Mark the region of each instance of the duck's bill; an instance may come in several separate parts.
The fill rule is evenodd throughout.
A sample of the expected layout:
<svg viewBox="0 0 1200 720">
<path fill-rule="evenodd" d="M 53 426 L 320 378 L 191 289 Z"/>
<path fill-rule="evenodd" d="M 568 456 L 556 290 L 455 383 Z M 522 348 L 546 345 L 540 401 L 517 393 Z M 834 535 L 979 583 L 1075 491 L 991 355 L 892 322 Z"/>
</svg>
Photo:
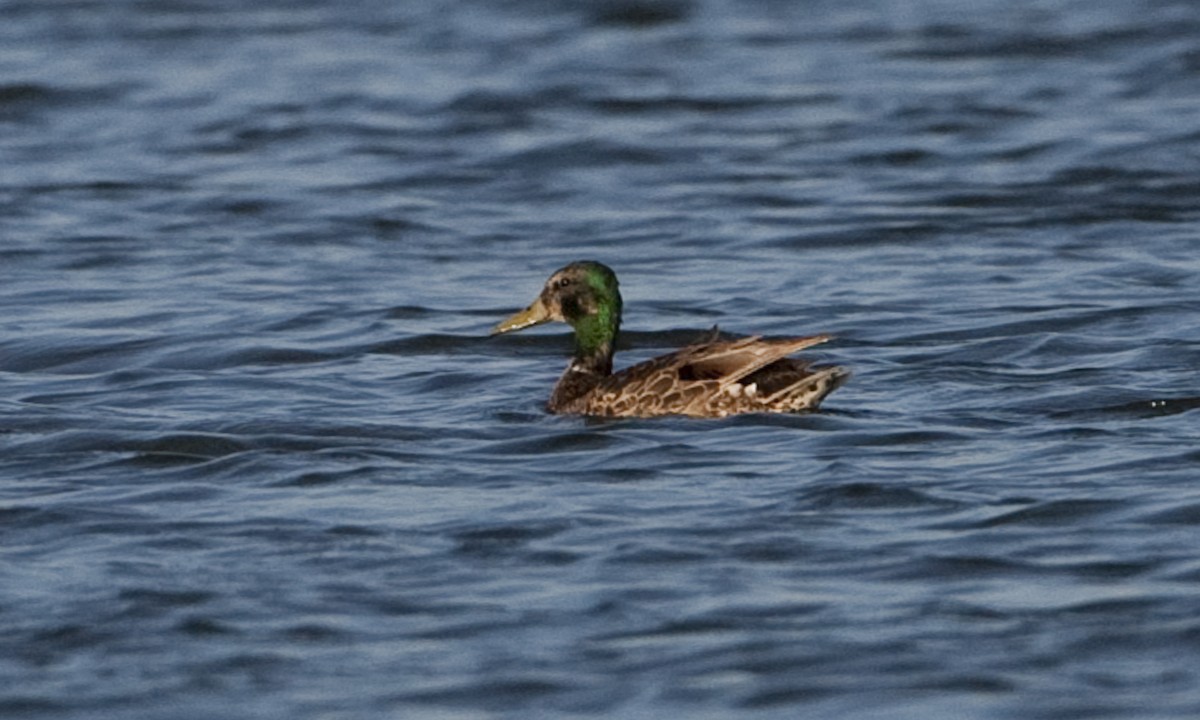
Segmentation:
<svg viewBox="0 0 1200 720">
<path fill-rule="evenodd" d="M 544 304 L 539 298 L 527 308 L 513 315 L 499 323 L 492 329 L 490 335 L 496 335 L 518 330 L 547 322 L 552 319 Z"/>
</svg>

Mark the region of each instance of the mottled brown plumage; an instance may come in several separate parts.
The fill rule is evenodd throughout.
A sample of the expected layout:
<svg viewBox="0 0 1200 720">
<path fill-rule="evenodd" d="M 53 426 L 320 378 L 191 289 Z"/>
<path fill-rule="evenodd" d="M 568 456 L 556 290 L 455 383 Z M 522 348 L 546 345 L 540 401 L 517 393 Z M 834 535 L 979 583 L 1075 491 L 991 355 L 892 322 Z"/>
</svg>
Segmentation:
<svg viewBox="0 0 1200 720">
<path fill-rule="evenodd" d="M 571 323 L 576 335 L 575 357 L 555 387 L 547 406 L 551 413 L 637 417 L 669 415 L 717 417 L 750 412 L 795 412 L 815 410 L 823 399 L 850 376 L 842 367 L 811 368 L 807 363 L 787 356 L 804 348 L 830 340 L 828 335 L 775 339 L 751 337 L 722 341 L 715 330 L 707 339 L 612 374 L 612 353 L 620 323 L 621 302 L 615 274 L 601 263 L 585 261 L 571 264 L 554 273 L 533 305 L 495 326 L 494 335 L 554 320 Z"/>
</svg>

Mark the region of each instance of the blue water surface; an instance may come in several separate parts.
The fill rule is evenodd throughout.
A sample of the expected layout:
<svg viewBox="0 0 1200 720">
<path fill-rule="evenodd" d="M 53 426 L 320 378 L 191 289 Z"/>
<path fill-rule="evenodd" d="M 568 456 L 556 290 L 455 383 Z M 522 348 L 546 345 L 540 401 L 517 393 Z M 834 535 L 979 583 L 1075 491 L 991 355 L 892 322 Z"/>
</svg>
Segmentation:
<svg viewBox="0 0 1200 720">
<path fill-rule="evenodd" d="M 1200 715 L 1200 271 L 1200 5 L 1183 0 L 982 2 L 645 0 L 459 1 L 7 0 L 0 2 L 0 649 L 0 716 L 7 718 L 590 718 L 1194 718 Z M 618 367 L 680 346 L 715 324 L 734 333 L 838 336 L 808 355 L 856 373 L 816 414 L 614 421 L 548 416 L 542 407 L 571 347 L 562 325 L 488 339 L 495 322 L 532 299 L 551 270 L 586 257 L 615 268 L 626 300 Z"/>
</svg>

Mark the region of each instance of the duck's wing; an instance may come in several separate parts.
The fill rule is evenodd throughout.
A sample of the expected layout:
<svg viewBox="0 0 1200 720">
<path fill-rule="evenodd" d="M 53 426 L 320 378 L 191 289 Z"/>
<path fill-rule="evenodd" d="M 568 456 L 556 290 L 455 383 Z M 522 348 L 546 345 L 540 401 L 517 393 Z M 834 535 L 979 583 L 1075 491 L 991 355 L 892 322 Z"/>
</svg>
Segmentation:
<svg viewBox="0 0 1200 720">
<path fill-rule="evenodd" d="M 808 337 L 773 339 L 765 339 L 755 336 L 727 342 L 714 342 L 691 346 L 680 351 L 678 372 L 682 380 L 716 380 L 724 388 L 739 381 L 758 370 L 799 350 L 828 341 L 832 336 L 823 334 Z"/>
</svg>

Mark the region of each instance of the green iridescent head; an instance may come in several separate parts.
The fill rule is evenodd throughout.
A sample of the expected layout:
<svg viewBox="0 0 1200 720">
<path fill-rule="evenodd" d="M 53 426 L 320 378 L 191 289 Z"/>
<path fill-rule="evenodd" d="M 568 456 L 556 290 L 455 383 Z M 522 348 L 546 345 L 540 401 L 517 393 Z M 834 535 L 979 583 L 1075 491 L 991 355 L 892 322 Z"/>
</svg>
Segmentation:
<svg viewBox="0 0 1200 720">
<path fill-rule="evenodd" d="M 593 261 L 579 261 L 570 264 L 555 272 L 546 282 L 538 298 L 528 307 L 496 325 L 492 331 L 493 335 L 514 331 L 551 321 L 560 321 L 571 325 L 576 334 L 576 355 L 611 354 L 621 318 L 622 302 L 615 273 L 604 264 Z"/>
</svg>

